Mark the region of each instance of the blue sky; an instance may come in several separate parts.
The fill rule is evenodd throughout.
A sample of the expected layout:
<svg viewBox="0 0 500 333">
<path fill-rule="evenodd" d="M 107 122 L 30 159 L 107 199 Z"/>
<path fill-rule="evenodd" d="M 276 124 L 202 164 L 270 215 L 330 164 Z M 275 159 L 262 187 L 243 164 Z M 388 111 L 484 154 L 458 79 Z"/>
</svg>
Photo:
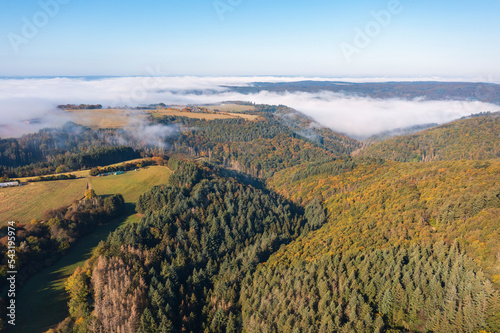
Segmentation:
<svg viewBox="0 0 500 333">
<path fill-rule="evenodd" d="M 474 78 L 486 81 L 500 77 L 500 21 L 497 16 L 500 11 L 500 2 L 496 0 L 469 1 L 459 0 L 400 0 L 398 7 L 403 11 L 390 14 L 390 23 L 383 25 L 375 21 L 372 12 L 388 11 L 390 1 L 285 0 L 147 0 L 142 2 L 123 0 L 70 0 L 14 1 L 0 0 L 0 76 L 117 75 L 151 75 L 149 68 L 157 68 L 156 75 L 294 75 L 333 77 L 370 77 L 374 76 L 401 77 L 453 77 Z M 355 39 L 359 30 L 365 31 L 375 23 L 368 45 L 355 44 Z M 232 9 L 219 16 L 214 6 L 217 1 L 221 8 Z M 43 4 L 58 4 L 59 8 L 52 14 Z M 346 57 L 346 45 L 357 50 Z M 26 25 L 35 25 L 35 31 L 28 29 Z"/>
</svg>

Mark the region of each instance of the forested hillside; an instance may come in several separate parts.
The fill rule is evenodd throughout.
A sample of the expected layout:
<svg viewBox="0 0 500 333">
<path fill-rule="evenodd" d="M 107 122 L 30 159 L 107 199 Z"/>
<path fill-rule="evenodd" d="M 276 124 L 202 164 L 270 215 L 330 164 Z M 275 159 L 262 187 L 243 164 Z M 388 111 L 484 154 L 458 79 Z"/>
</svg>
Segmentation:
<svg viewBox="0 0 500 333">
<path fill-rule="evenodd" d="M 353 161 L 336 161 L 337 167 L 333 168 L 330 161 L 322 174 L 313 170 L 322 170 L 317 166 L 302 166 L 276 174 L 270 183 L 278 192 L 304 205 L 318 200 L 322 202 L 329 220 L 322 228 L 303 237 L 274 254 L 247 283 L 248 288 L 242 296 L 244 325 L 250 327 L 249 331 L 277 330 L 285 332 L 290 327 L 299 327 L 305 331 L 312 326 L 323 332 L 374 332 L 391 328 L 401 331 L 473 332 L 486 327 L 492 331 L 500 331 L 500 266 L 498 258 L 500 251 L 500 161 L 472 162 L 397 163 L 393 162 L 358 165 L 351 170 L 340 174 L 331 170 L 350 170 Z"/>
<path fill-rule="evenodd" d="M 470 258 L 455 248 L 439 243 L 434 245 L 415 245 L 408 248 L 399 246 L 365 251 L 350 251 L 346 253 L 326 256 L 314 261 L 301 261 L 291 265 L 261 265 L 255 274 L 245 280 L 241 297 L 243 325 L 246 332 L 411 332 L 419 331 L 442 332 L 477 332 L 481 328 L 485 328 L 499 310 L 499 295 Z M 488 329 L 497 331 L 498 327 L 491 323 Z"/>
<path fill-rule="evenodd" d="M 462 159 L 473 160 L 478 160 L 500 158 L 500 113 L 493 113 L 495 114 L 485 115 L 464 119 L 410 135 L 394 137 L 384 141 L 369 146 L 360 152 L 361 155 L 381 158 L 404 162 L 421 161 L 433 161 L 458 160 Z"/>
<path fill-rule="evenodd" d="M 210 162 L 231 167 L 256 176 L 270 175 L 277 170 L 299 163 L 303 160 L 295 155 L 298 150 L 303 150 L 305 161 L 310 161 L 317 157 L 348 155 L 361 146 L 358 141 L 321 126 L 299 112 L 284 106 L 257 105 L 252 114 L 258 116 L 257 121 L 250 121 L 242 118 L 209 120 L 175 116 L 151 117 L 142 124 L 141 134 L 128 130 L 112 128 L 108 129 L 95 129 L 69 123 L 58 129 L 47 129 L 17 138 L 0 139 L 0 178 L 30 177 L 102 166 L 156 154 L 164 155 L 167 151 L 186 154 L 198 158 L 210 157 Z M 263 157 L 261 144 L 265 146 L 272 156 Z M 260 152 L 255 152 L 252 148 L 259 148 Z"/>
<path fill-rule="evenodd" d="M 71 317 L 58 327 L 63 331 L 71 327 L 76 330 L 98 329 L 149 332 L 165 331 L 222 332 L 303 331 L 310 332 L 430 331 L 474 332 L 482 328 L 492 331 L 499 329 L 500 295 L 490 280 L 498 282 L 498 269 L 500 198 L 500 164 L 479 165 L 472 162 L 427 164 L 424 170 L 418 164 L 385 163 L 377 160 L 338 160 L 325 163 L 339 164 L 337 175 L 321 173 L 320 162 L 290 184 L 290 169 L 277 173 L 271 182 L 281 193 L 294 199 L 295 204 L 271 192 L 263 191 L 219 175 L 218 169 L 171 159 L 169 163 L 174 172 L 167 185 L 157 187 L 139 199 L 138 210 L 145 215 L 139 225 L 129 225 L 115 232 L 103 243 L 84 269 L 76 271 L 66 285 L 72 298 L 69 304 Z M 301 166 L 293 169 L 296 174 L 308 168 Z"/>
<path fill-rule="evenodd" d="M 186 129 L 177 137 L 169 142 L 173 151 L 204 159 L 211 163 L 242 171 L 255 177 L 266 178 L 272 176 L 274 172 L 305 162 L 310 162 L 336 156 L 348 156 L 361 145 L 358 141 L 323 127 L 294 110 L 283 106 L 269 106 L 259 105 L 254 113 L 260 116 L 257 121 L 248 121 L 241 119 L 223 119 L 208 121 L 182 117 L 166 117 L 152 120 L 162 125 L 174 125 Z"/>
<path fill-rule="evenodd" d="M 408 136 L 392 138 L 353 154 L 360 146 L 359 142 L 321 127 L 308 118 L 287 107 L 257 105 L 251 113 L 258 116 L 255 120 L 235 119 L 208 120 L 168 116 L 147 119 L 151 126 L 165 126 L 176 129 L 176 135 L 165 140 L 164 157 L 173 173 L 166 184 L 154 187 L 139 198 L 136 208 L 142 217 L 140 222 L 120 227 L 96 248 L 91 259 L 66 281 L 69 315 L 53 332 L 423 332 L 500 332 L 500 175 L 498 115 L 484 115 L 455 122 Z M 82 138 L 89 136 L 93 130 L 84 128 Z M 156 148 L 152 147 L 139 152 L 152 154 Z"/>
<path fill-rule="evenodd" d="M 163 116 L 165 117 L 150 119 L 154 122 L 166 125 L 182 125 L 182 128 L 193 130 L 191 134 L 185 132 L 174 141 L 174 149 L 179 150 L 182 145 L 185 152 L 207 153 L 211 146 L 217 143 L 242 142 L 250 142 L 257 139 L 271 139 L 279 134 L 283 134 L 294 137 L 298 137 L 316 144 L 338 155 L 347 155 L 356 149 L 360 147 L 360 143 L 356 140 L 322 126 L 306 116 L 290 108 L 282 106 L 256 105 L 253 114 L 260 117 L 255 121 L 249 121 L 241 119 L 218 119 L 210 121 L 183 117 Z"/>
<path fill-rule="evenodd" d="M 44 175 L 54 173 L 60 165 L 66 171 L 71 171 L 116 163 L 141 157 L 140 151 L 136 150 L 142 147 L 138 141 L 127 137 L 123 131 L 113 129 L 107 130 L 96 130 L 68 123 L 60 129 L 45 129 L 33 134 L 26 135 L 20 138 L 0 139 L 0 177 L 23 177 Z M 134 146 L 126 145 L 122 143 L 128 143 Z"/>
<path fill-rule="evenodd" d="M 334 253 L 357 249 L 380 248 L 393 245 L 403 245 L 415 242 L 459 239 L 461 246 L 485 268 L 496 283 L 500 283 L 500 267 L 497 256 L 500 250 L 500 162 L 453 161 L 455 162 L 410 163 L 387 162 L 383 164 L 371 163 L 360 164 L 350 171 L 337 174 L 328 169 L 321 173 L 311 173 L 308 178 L 296 177 L 311 168 L 303 166 L 278 173 L 270 182 L 271 187 L 284 196 L 304 205 L 315 200 L 323 201 L 330 222 L 315 234 L 288 249 L 293 254 L 288 258 L 316 259 L 327 253 Z M 326 165 L 336 164 L 340 167 L 350 162 L 338 161 Z"/>
<path fill-rule="evenodd" d="M 101 244 L 94 257 L 84 270 L 77 270 L 66 285 L 71 297 L 69 304 L 71 317 L 77 330 L 86 331 L 91 327 L 105 331 L 178 332 L 184 331 L 235 332 L 241 329 L 240 289 L 243 279 L 252 273 L 258 264 L 266 261 L 270 254 L 307 231 L 316 229 L 320 224 L 311 225 L 304 216 L 303 209 L 274 194 L 259 190 L 230 179 L 218 176 L 217 171 L 204 166 L 171 160 L 169 165 L 174 171 L 167 185 L 156 187 L 139 199 L 138 210 L 145 214 L 139 225 L 128 225 L 113 233 L 105 243 Z M 314 208 L 309 208 L 306 216 L 314 213 Z M 69 319 L 63 326 L 72 325 Z"/>
</svg>

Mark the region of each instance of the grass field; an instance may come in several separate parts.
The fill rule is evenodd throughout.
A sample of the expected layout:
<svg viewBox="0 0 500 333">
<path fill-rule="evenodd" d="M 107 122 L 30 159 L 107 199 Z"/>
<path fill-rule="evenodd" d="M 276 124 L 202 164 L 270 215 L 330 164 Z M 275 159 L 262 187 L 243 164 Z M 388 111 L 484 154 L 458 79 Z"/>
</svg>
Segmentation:
<svg viewBox="0 0 500 333">
<path fill-rule="evenodd" d="M 26 223 L 35 218 L 39 219 L 47 209 L 52 209 L 71 204 L 75 200 L 82 198 L 87 187 L 87 183 L 86 179 L 75 179 L 73 180 L 65 180 L 42 182 L 33 183 L 23 186 L 0 189 L 0 205 L 2 208 L 0 211 L 0 225 L 5 225 L 8 221 L 13 220 L 22 223 Z"/>
<path fill-rule="evenodd" d="M 67 110 L 71 117 L 71 119 L 74 123 L 95 128 L 120 128 L 129 125 L 133 120 L 139 118 L 139 119 L 147 117 L 146 115 L 140 111 L 123 109 L 97 109 L 95 110 Z"/>
<path fill-rule="evenodd" d="M 235 104 L 220 104 L 216 105 L 213 105 L 205 106 L 208 110 L 212 111 L 217 110 L 223 112 L 230 112 L 234 113 L 251 111 L 255 111 L 255 107 L 254 106 Z"/>
<path fill-rule="evenodd" d="M 214 120 L 215 119 L 227 119 L 242 118 L 254 121 L 258 116 L 244 114 L 241 112 L 252 111 L 256 108 L 252 106 L 234 104 L 221 104 L 219 105 L 211 105 L 205 107 L 210 111 L 217 110 L 223 113 L 208 113 L 182 112 L 183 105 L 178 107 L 181 109 L 147 110 L 113 109 L 77 110 L 66 110 L 72 121 L 78 124 L 95 128 L 119 128 L 131 126 L 139 119 L 145 119 L 149 114 L 155 117 L 170 116 L 180 116 L 198 119 Z"/>
<path fill-rule="evenodd" d="M 90 170 L 71 172 L 81 179 L 52 181 L 31 183 L 18 187 L 13 187 L 0 189 L 0 226 L 6 225 L 8 221 L 14 220 L 24 224 L 35 218 L 40 219 L 46 210 L 69 205 L 74 201 L 83 197 L 89 181 L 98 195 L 108 195 L 118 193 L 122 193 L 126 202 L 132 203 L 136 201 L 140 195 L 156 184 L 162 184 L 167 182 L 170 172 L 166 167 L 152 166 L 138 171 L 129 171 L 122 175 L 102 177 L 93 177 L 87 178 Z M 24 182 L 31 177 L 19 179 Z"/>
<path fill-rule="evenodd" d="M 208 120 L 221 119 L 229 119 L 240 118 L 239 114 L 228 115 L 230 114 L 207 113 L 185 112 L 175 109 L 165 109 L 163 110 L 148 110 L 148 112 L 155 117 L 170 116 L 189 117 L 187 118 L 202 119 Z"/>
<path fill-rule="evenodd" d="M 151 166 L 144 169 L 140 169 L 137 171 L 129 171 L 121 175 L 115 175 L 103 177 L 94 177 L 90 178 L 91 184 L 97 195 L 108 195 L 117 193 L 121 193 L 124 197 L 125 201 L 129 203 L 133 203 L 137 201 L 138 197 L 155 185 L 168 183 L 167 182 L 171 172 L 167 167 Z"/>
</svg>

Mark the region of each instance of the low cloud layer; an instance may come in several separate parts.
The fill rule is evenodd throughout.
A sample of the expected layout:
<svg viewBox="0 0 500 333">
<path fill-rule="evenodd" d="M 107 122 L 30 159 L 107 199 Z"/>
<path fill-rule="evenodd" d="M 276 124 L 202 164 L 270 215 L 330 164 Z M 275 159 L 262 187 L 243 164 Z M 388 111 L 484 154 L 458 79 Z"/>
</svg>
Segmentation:
<svg viewBox="0 0 500 333">
<path fill-rule="evenodd" d="M 125 133 L 135 142 L 142 146 L 149 147 L 157 147 L 165 149 L 168 148 L 167 139 L 171 138 L 175 136 L 179 133 L 180 129 L 176 126 L 159 125 L 159 124 L 152 125 L 148 124 L 142 119 L 134 119 L 125 129 Z M 121 144 L 130 145 L 130 142 L 124 142 Z"/>
<path fill-rule="evenodd" d="M 38 98 L 20 98 L 0 98 L 0 138 L 15 137 L 25 134 L 35 132 L 43 128 L 52 127 L 58 127 L 70 120 L 70 117 L 62 111 L 56 108 L 55 104 L 49 100 Z"/>
<path fill-rule="evenodd" d="M 364 97 L 356 97 L 328 92 L 316 93 L 290 93 L 280 94 L 265 92 L 249 96 L 252 101 L 268 104 L 283 104 L 294 108 L 310 116 L 323 125 L 343 133 L 360 138 L 370 136 L 384 131 L 416 125 L 430 123 L 445 123 L 467 115 L 480 112 L 500 110 L 500 107 L 491 104 L 479 102 L 449 101 L 425 101 L 421 99 L 412 100 L 390 99 L 376 99 Z M 237 99 L 236 96 L 227 95 L 227 99 Z"/>
<path fill-rule="evenodd" d="M 238 100 L 269 104 L 281 104 L 289 106 L 310 116 L 320 123 L 333 129 L 359 138 L 368 136 L 392 129 L 427 123 L 444 123 L 474 113 L 489 111 L 498 111 L 500 107 L 483 102 L 407 100 L 393 99 L 378 99 L 349 96 L 331 92 L 309 93 L 275 93 L 264 91 L 254 94 L 242 94 L 229 91 L 225 86 L 238 86 L 250 84 L 254 82 L 283 82 L 309 80 L 327 80 L 318 78 L 250 77 L 127 77 L 90 80 L 71 78 L 33 79 L 0 79 L 0 137 L 15 136 L 47 126 L 58 126 L 68 120 L 65 113 L 54 107 L 59 104 L 101 104 L 105 107 L 110 106 L 135 106 L 162 102 L 168 104 L 192 104 L 215 103 L 227 100 Z M 359 82 L 374 81 L 378 79 L 338 79 L 345 81 Z M 147 134 L 152 136 L 150 140 L 155 141 L 156 132 L 148 129 Z M 393 81 L 397 79 L 384 78 L 378 81 Z"/>
</svg>

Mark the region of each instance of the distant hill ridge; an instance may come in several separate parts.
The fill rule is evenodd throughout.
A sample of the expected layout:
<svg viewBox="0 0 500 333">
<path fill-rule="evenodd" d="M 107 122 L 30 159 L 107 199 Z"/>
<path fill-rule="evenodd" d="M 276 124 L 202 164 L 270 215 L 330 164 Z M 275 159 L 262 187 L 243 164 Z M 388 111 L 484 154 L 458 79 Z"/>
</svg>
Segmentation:
<svg viewBox="0 0 500 333">
<path fill-rule="evenodd" d="M 492 83 L 448 82 L 383 82 L 361 83 L 330 81 L 301 81 L 299 82 L 283 82 L 279 83 L 257 82 L 250 86 L 225 87 L 231 90 L 246 94 L 257 93 L 264 90 L 271 92 L 303 92 L 316 93 L 322 91 L 329 91 L 343 94 L 385 99 L 392 98 L 408 99 L 423 98 L 430 100 L 438 100 L 442 101 L 449 100 L 474 101 L 480 101 L 500 105 L 500 85 Z"/>
<path fill-rule="evenodd" d="M 483 160 L 500 158 L 500 111 L 483 115 L 475 115 L 433 128 L 409 135 L 394 137 L 367 147 L 360 151 L 359 155 L 404 162 L 459 160 Z"/>
</svg>

